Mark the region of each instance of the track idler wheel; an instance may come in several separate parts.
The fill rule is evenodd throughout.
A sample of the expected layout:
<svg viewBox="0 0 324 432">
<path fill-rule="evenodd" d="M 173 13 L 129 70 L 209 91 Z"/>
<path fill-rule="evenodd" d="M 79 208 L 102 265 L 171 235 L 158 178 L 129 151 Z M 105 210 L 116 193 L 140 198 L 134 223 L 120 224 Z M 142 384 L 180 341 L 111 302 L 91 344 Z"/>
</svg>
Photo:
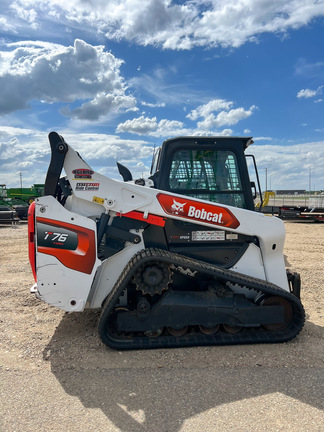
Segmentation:
<svg viewBox="0 0 324 432">
<path fill-rule="evenodd" d="M 154 338 L 158 337 L 162 334 L 163 330 L 163 327 L 160 328 L 156 330 L 152 330 L 146 331 L 144 333 L 147 337 Z"/>
<path fill-rule="evenodd" d="M 176 336 L 177 337 L 182 336 L 187 332 L 188 328 L 188 326 L 184 326 L 183 328 L 177 329 L 171 327 L 167 327 L 167 328 L 169 332 L 172 336 Z"/>
<path fill-rule="evenodd" d="M 223 327 L 225 331 L 231 334 L 234 334 L 239 332 L 242 328 L 241 326 L 231 326 L 227 324 L 223 324 Z"/>
<path fill-rule="evenodd" d="M 139 319 L 143 319 L 147 317 L 150 311 L 151 307 L 151 306 L 147 299 L 143 297 L 138 301 L 137 306 L 137 317 L 138 315 Z"/>
<path fill-rule="evenodd" d="M 272 296 L 262 301 L 261 305 L 264 307 L 271 306 L 283 306 L 284 310 L 284 321 L 280 323 L 266 324 L 263 325 L 264 328 L 270 331 L 280 331 L 286 328 L 291 321 L 292 319 L 293 313 L 291 305 L 287 300 L 281 297 L 277 296 Z"/>
<path fill-rule="evenodd" d="M 209 335 L 216 334 L 220 327 L 220 325 L 219 324 L 212 327 L 208 327 L 201 325 L 199 327 L 200 331 L 204 334 Z"/>
</svg>

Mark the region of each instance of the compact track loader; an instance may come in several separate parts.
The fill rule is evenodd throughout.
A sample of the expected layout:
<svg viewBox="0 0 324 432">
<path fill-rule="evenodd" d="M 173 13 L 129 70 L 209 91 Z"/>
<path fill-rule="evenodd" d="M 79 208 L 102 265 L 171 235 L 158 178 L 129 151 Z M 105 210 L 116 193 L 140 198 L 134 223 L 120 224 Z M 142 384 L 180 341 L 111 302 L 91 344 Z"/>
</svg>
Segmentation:
<svg viewBox="0 0 324 432">
<path fill-rule="evenodd" d="M 38 298 L 65 311 L 82 311 L 86 308 L 102 308 L 99 324 L 99 336 L 107 346 L 117 349 L 133 349 L 187 346 L 285 342 L 295 337 L 303 327 L 305 315 L 300 299 L 300 276 L 285 269 L 283 252 L 285 233 L 283 221 L 254 210 L 255 185 L 250 182 L 245 152 L 252 139 L 236 137 L 181 137 L 168 140 L 154 153 L 150 178 L 133 180 L 130 171 L 125 166 L 117 164 L 124 181 L 116 181 L 95 172 L 63 138 L 54 131 L 49 136 L 52 153 L 45 184 L 45 196 L 37 198 L 29 210 L 29 257 L 36 283 L 32 289 Z M 66 176 L 60 176 L 63 168 Z"/>
</svg>

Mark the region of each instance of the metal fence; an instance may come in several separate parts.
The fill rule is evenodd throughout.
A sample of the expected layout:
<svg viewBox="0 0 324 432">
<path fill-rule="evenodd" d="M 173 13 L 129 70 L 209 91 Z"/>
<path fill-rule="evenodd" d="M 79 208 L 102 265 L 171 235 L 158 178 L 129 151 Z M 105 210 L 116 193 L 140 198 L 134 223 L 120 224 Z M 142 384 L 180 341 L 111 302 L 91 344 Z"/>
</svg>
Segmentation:
<svg viewBox="0 0 324 432">
<path fill-rule="evenodd" d="M 303 195 L 275 195 L 274 197 L 270 197 L 267 205 L 272 207 L 289 206 L 294 206 L 317 207 L 324 208 L 324 196 L 315 196 L 307 194 Z M 260 201 L 259 199 L 256 199 L 256 203 Z"/>
</svg>

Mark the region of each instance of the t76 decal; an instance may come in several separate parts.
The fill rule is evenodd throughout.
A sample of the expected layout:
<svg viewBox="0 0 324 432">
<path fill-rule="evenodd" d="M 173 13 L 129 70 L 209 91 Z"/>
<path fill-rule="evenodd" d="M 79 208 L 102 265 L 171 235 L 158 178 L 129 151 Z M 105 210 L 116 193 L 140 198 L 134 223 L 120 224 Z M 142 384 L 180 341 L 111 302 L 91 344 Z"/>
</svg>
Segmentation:
<svg viewBox="0 0 324 432">
<path fill-rule="evenodd" d="M 163 209 L 167 214 L 180 216 L 187 219 L 206 222 L 215 225 L 236 229 L 240 224 L 239 222 L 232 212 L 226 208 L 216 205 L 195 201 L 191 199 L 185 199 L 162 193 L 160 193 L 156 196 Z"/>
<path fill-rule="evenodd" d="M 45 218 L 37 217 L 37 251 L 44 254 L 51 255 L 58 259 L 64 266 L 77 271 L 89 274 L 91 273 L 96 259 L 96 243 L 95 232 L 90 229 L 64 222 Z"/>
<path fill-rule="evenodd" d="M 76 250 L 78 245 L 78 237 L 76 232 L 69 230 L 64 227 L 60 227 L 46 224 L 38 222 L 37 238 L 37 242 L 38 246 L 41 246 L 55 248 L 69 250 Z"/>
</svg>

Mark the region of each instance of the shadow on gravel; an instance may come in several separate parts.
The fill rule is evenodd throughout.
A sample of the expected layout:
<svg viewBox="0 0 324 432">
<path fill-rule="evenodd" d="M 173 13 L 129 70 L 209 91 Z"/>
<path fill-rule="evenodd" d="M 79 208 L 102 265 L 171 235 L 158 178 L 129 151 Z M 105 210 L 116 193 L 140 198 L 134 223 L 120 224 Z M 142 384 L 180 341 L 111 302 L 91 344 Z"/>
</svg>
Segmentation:
<svg viewBox="0 0 324 432">
<path fill-rule="evenodd" d="M 50 362 L 52 371 L 66 393 L 79 399 L 86 408 L 100 409 L 111 422 L 123 432 L 155 431 L 179 431 L 183 425 L 184 421 L 215 407 L 252 398 L 275 393 L 283 394 L 319 409 L 324 409 L 323 384 L 324 377 L 320 367 L 311 367 L 307 362 L 309 336 L 322 340 L 323 328 L 308 322 L 298 339 L 287 344 L 258 346 L 252 345 L 229 347 L 218 347 L 140 351 L 126 351 L 120 352 L 109 349 L 102 344 L 97 335 L 98 311 L 88 311 L 81 314 L 66 314 L 63 318 L 43 353 L 44 360 Z M 252 400 L 251 412 L 246 415 L 255 415 L 258 401 Z M 259 403 L 262 412 L 268 412 L 261 399 Z M 267 362 L 268 356 L 275 356 L 273 360 L 271 366 Z M 243 358 L 245 366 L 240 366 L 238 358 Z M 307 359 L 300 359 L 304 355 Z"/>
</svg>

